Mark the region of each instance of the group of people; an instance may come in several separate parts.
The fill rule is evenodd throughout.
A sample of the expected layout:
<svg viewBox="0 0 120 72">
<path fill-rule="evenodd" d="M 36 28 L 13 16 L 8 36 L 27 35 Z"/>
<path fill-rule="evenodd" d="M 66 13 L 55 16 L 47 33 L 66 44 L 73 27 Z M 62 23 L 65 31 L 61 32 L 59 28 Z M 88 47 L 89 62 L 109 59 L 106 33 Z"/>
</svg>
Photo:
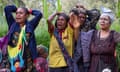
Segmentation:
<svg viewBox="0 0 120 72">
<path fill-rule="evenodd" d="M 8 45 L 6 50 L 7 50 L 6 54 L 3 55 L 3 58 L 0 64 L 0 68 L 2 69 L 3 68 L 10 69 L 10 71 L 15 72 L 107 72 L 118 72 L 117 62 L 116 62 L 114 54 L 115 54 L 115 49 L 118 42 L 120 42 L 120 33 L 116 32 L 117 31 L 110 30 L 110 27 L 115 18 L 114 13 L 109 9 L 102 7 L 101 8 L 102 12 L 100 15 L 100 11 L 96 9 L 88 10 L 83 6 L 78 4 L 72 9 L 71 9 L 68 15 L 66 13 L 60 12 L 56 12 L 49 16 L 47 20 L 48 27 L 48 31 L 50 35 L 49 53 L 48 50 L 43 46 L 36 46 L 36 43 L 35 36 L 34 32 L 39 22 L 42 17 L 43 16 L 41 12 L 37 10 L 27 10 L 29 9 L 23 7 L 17 8 L 13 5 L 9 5 L 5 7 L 5 14 L 9 30 L 8 35 Z M 28 21 L 27 18 L 28 20 L 29 15 L 34 15 L 33 19 Z M 96 26 L 97 22 L 98 22 L 100 29 L 98 30 L 97 31 Z M 15 19 L 12 14 L 14 11 L 16 14 Z M 55 18 L 56 18 L 55 23 L 53 23 Z"/>
<path fill-rule="evenodd" d="M 120 40 L 120 33 L 117 32 L 113 30 L 110 30 L 110 27 L 114 20 L 115 20 L 115 16 L 113 12 L 109 9 L 104 7 L 101 7 L 101 11 L 102 13 L 100 15 L 100 11 L 96 9 L 88 10 L 83 7 L 85 6 L 80 5 L 76 5 L 76 7 L 71 10 L 67 16 L 65 13 L 60 13 L 58 12 L 54 13 L 50 16 L 49 17 L 47 21 L 48 25 L 48 31 L 50 34 L 51 38 L 49 52 L 49 62 L 48 60 L 49 66 L 49 72 L 118 72 L 118 68 L 115 55 L 115 49 L 118 42 L 119 44 Z M 98 30 L 97 31 L 96 26 L 97 22 L 98 22 L 100 29 Z M 57 16 L 55 23 L 55 24 L 52 23 L 53 19 Z"/>
</svg>

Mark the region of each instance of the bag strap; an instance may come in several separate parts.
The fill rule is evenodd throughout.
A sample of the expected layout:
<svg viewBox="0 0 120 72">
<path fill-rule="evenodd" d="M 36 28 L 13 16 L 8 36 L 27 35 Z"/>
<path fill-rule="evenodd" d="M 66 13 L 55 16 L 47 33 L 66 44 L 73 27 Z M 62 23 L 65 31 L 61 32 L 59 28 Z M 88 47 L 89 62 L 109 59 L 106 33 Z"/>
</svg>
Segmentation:
<svg viewBox="0 0 120 72">
<path fill-rule="evenodd" d="M 54 30 L 54 36 L 56 37 L 56 41 L 57 40 L 61 50 L 63 54 L 65 60 L 69 68 L 69 71 L 72 72 L 73 72 L 73 66 L 72 68 L 73 64 L 73 63 L 72 59 L 68 53 L 68 51 L 67 51 L 65 46 L 63 42 L 60 37 L 57 29 Z"/>
</svg>

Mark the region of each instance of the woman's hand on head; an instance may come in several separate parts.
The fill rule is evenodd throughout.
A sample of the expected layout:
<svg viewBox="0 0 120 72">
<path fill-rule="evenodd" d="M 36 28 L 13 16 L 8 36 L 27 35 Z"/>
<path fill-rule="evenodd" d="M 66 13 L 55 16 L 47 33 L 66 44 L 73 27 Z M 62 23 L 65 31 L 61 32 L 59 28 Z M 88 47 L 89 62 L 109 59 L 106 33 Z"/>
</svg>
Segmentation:
<svg viewBox="0 0 120 72">
<path fill-rule="evenodd" d="M 64 12 L 56 12 L 56 15 L 59 15 Z"/>
</svg>

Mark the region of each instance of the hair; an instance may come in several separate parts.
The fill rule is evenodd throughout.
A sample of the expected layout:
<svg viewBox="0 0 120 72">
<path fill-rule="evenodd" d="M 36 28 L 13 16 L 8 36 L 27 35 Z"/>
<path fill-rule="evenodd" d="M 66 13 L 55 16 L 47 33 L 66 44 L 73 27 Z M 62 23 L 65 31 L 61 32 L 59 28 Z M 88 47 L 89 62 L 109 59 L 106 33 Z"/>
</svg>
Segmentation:
<svg viewBox="0 0 120 72">
<path fill-rule="evenodd" d="M 112 24 L 112 20 L 111 20 L 110 16 L 108 16 L 109 20 L 109 23 Z"/>
<path fill-rule="evenodd" d="M 66 28 L 69 21 L 69 16 L 64 13 L 60 13 L 62 14 L 59 14 L 55 22 L 55 26 L 57 29 L 57 21 L 60 16 L 63 16 L 65 18 L 67 25 L 66 23 Z"/>
<path fill-rule="evenodd" d="M 14 66 L 16 62 L 20 62 L 19 58 L 18 60 L 17 58 L 13 63 Z"/>
<path fill-rule="evenodd" d="M 108 16 L 109 18 L 109 23 L 112 24 L 112 18 L 111 20 L 110 16 Z"/>
<path fill-rule="evenodd" d="M 38 45 L 37 48 L 37 50 L 44 49 L 45 52 L 48 52 L 48 48 L 46 46 L 42 45 Z"/>
<path fill-rule="evenodd" d="M 77 8 L 81 8 L 85 9 L 85 8 L 82 4 L 78 3 L 77 3 L 75 7 Z"/>
<path fill-rule="evenodd" d="M 92 20 L 90 19 L 95 18 L 95 20 L 99 20 L 100 15 L 101 15 L 99 10 L 97 9 L 92 9 L 87 11 L 88 19 Z"/>
<path fill-rule="evenodd" d="M 78 8 L 79 12 L 80 15 L 81 13 L 85 15 L 87 15 L 87 11 L 86 10 L 82 8 Z"/>
<path fill-rule="evenodd" d="M 112 20 L 110 16 L 107 14 L 106 15 L 109 19 L 109 23 L 112 24 Z M 101 16 L 100 17 L 104 15 L 105 14 L 101 14 Z"/>
<path fill-rule="evenodd" d="M 21 8 L 26 12 L 24 13 L 29 14 L 29 10 L 25 7 L 19 7 Z"/>
<path fill-rule="evenodd" d="M 84 6 L 79 3 L 77 3 L 75 7 L 76 8 L 78 9 L 80 15 L 81 14 L 87 15 L 87 12 Z"/>
<path fill-rule="evenodd" d="M 76 15 L 78 16 L 79 14 L 79 12 L 77 8 L 74 8 L 70 10 L 70 14 L 72 12 Z"/>
</svg>

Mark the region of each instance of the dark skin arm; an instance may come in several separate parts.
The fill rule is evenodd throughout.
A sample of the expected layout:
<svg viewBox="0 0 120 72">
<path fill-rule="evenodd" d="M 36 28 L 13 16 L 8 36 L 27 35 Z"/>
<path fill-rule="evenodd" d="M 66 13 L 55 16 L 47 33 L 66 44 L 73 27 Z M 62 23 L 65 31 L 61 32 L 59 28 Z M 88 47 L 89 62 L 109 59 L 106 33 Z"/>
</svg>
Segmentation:
<svg viewBox="0 0 120 72">
<path fill-rule="evenodd" d="M 80 27 L 79 17 L 72 12 L 71 12 L 69 16 L 70 18 L 69 22 L 72 24 L 74 31 L 74 40 L 77 41 L 78 40 Z"/>
<path fill-rule="evenodd" d="M 52 14 L 52 16 L 51 14 L 47 20 L 48 27 L 48 31 L 50 34 L 53 33 L 54 29 L 54 27 L 53 23 L 52 23 L 55 17 L 60 14 L 60 12 L 56 12 Z"/>
</svg>

